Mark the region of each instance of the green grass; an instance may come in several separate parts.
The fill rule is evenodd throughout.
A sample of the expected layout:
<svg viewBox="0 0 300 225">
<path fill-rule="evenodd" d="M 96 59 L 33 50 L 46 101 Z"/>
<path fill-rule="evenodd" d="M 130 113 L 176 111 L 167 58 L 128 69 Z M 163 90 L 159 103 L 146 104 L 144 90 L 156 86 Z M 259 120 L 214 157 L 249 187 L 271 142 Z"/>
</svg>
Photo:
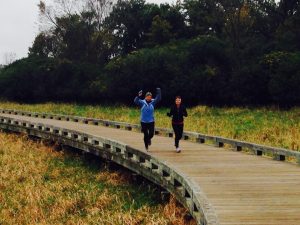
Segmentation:
<svg viewBox="0 0 300 225">
<path fill-rule="evenodd" d="M 214 135 L 273 146 L 286 148 L 300 151 L 300 108 L 294 108 L 290 110 L 281 110 L 277 108 L 267 107 L 256 108 L 240 107 L 227 107 L 223 108 L 203 106 L 199 106 L 188 109 L 189 116 L 185 121 L 185 130 L 198 132 L 210 135 Z M 37 104 L 30 105 L 26 104 L 20 104 L 8 102 L 0 102 L 0 108 L 6 108 L 42 112 L 46 112 L 75 115 L 134 123 L 139 123 L 139 109 L 134 106 L 130 107 L 122 106 L 113 106 L 66 104 L 57 104 L 53 103 Z M 156 111 L 156 126 L 171 128 L 170 118 L 166 116 L 168 109 L 159 107 Z"/>
<path fill-rule="evenodd" d="M 158 200 L 156 189 L 148 189 L 143 186 L 136 186 L 131 183 L 129 173 L 124 171 L 108 171 L 102 168 L 98 161 L 84 160 L 82 156 L 68 151 L 54 151 L 52 146 L 47 146 L 41 143 L 28 140 L 26 136 L 22 136 L 0 133 L 0 221 L 0 225 L 21 224 L 109 224 L 113 225 L 124 224 L 160 224 L 164 225 L 171 224 L 195 224 L 195 221 L 184 221 L 184 215 L 186 210 L 176 204 L 173 197 L 169 203 L 163 203 Z"/>
</svg>

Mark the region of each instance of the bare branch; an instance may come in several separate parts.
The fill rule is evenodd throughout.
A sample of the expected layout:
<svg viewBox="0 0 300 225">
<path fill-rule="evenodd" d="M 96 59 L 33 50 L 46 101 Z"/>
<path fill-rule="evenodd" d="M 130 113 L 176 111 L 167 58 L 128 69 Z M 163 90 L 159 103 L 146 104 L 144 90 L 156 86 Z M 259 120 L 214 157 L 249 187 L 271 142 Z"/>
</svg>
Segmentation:
<svg viewBox="0 0 300 225">
<path fill-rule="evenodd" d="M 98 25 L 98 30 L 101 30 L 101 26 L 104 20 L 109 14 L 111 12 L 114 1 L 115 0 L 87 0 L 87 7 L 88 11 L 91 11 L 95 13 L 96 17 L 96 21 Z"/>
<path fill-rule="evenodd" d="M 17 56 L 15 52 L 6 52 L 6 54 L 5 52 L 3 56 L 4 64 L 4 65 L 8 65 L 12 63 L 16 60 Z"/>
</svg>

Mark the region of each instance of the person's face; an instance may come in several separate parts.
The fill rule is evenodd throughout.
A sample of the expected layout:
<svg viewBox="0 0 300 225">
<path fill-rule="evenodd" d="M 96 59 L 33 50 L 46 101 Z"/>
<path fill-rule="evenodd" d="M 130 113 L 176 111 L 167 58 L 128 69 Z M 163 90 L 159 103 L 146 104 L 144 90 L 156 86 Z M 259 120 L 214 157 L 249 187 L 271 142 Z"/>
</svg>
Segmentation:
<svg viewBox="0 0 300 225">
<path fill-rule="evenodd" d="M 145 97 L 146 101 L 151 101 L 152 100 L 152 96 L 150 95 L 149 95 Z"/>
<path fill-rule="evenodd" d="M 181 103 L 181 98 L 176 98 L 175 103 L 177 104 L 175 105 L 180 105 Z"/>
</svg>

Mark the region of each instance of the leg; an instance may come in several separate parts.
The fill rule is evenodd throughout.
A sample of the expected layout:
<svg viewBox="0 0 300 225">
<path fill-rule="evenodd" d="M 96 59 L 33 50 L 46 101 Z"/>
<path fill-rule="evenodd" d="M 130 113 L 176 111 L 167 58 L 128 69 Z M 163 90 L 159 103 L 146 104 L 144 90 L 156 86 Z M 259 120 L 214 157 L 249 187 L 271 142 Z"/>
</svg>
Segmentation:
<svg viewBox="0 0 300 225">
<path fill-rule="evenodd" d="M 178 133 L 177 137 L 178 141 L 178 148 L 179 146 L 179 142 L 182 137 L 183 133 L 183 126 L 185 125 L 182 124 L 180 125 L 178 125 Z"/>
<path fill-rule="evenodd" d="M 178 125 L 174 124 L 172 124 L 173 129 L 175 134 L 175 147 L 178 148 L 179 146 L 179 139 L 178 138 L 179 134 Z"/>
<path fill-rule="evenodd" d="M 154 136 L 155 124 L 154 122 L 150 123 L 149 124 L 149 128 L 148 126 L 149 132 L 149 136 L 148 137 L 149 139 L 148 140 L 151 145 L 151 140 L 153 137 Z"/>
<path fill-rule="evenodd" d="M 183 131 L 183 123 L 182 125 L 180 124 L 173 124 L 173 126 L 172 124 L 175 135 L 175 147 L 178 148 L 179 148 L 179 141 L 182 137 Z"/>
<path fill-rule="evenodd" d="M 149 138 L 148 135 L 149 137 L 148 132 L 147 123 L 145 123 L 141 122 L 142 130 L 142 131 L 144 134 L 144 140 L 145 148 L 148 149 L 148 142 Z"/>
</svg>

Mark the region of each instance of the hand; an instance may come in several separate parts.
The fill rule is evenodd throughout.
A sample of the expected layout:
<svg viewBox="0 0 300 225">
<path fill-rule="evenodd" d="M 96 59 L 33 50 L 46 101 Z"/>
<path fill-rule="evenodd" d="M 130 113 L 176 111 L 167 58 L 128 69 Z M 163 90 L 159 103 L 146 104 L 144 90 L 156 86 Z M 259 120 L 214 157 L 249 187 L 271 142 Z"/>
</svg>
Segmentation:
<svg viewBox="0 0 300 225">
<path fill-rule="evenodd" d="M 141 95 L 142 97 L 143 92 L 141 89 L 138 93 L 139 98 Z"/>
</svg>

